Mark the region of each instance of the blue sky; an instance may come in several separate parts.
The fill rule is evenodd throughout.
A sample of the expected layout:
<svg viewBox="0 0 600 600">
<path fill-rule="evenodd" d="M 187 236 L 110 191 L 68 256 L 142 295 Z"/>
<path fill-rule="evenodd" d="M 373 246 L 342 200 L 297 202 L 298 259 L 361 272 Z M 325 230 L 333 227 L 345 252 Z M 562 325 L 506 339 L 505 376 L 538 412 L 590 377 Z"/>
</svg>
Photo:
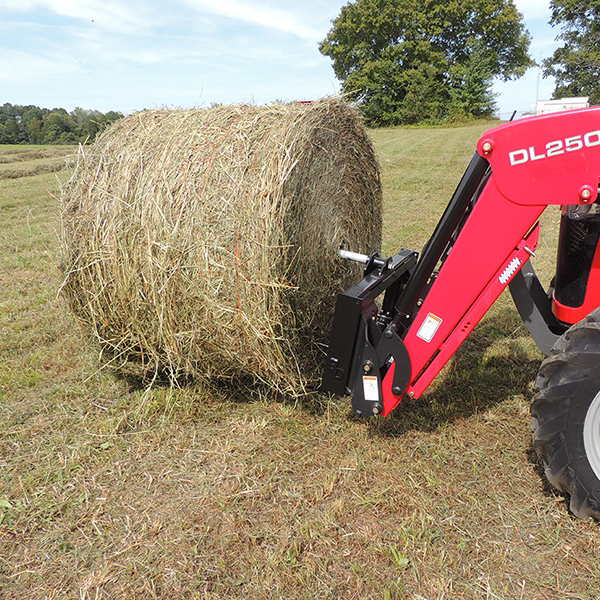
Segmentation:
<svg viewBox="0 0 600 600">
<path fill-rule="evenodd" d="M 105 0 L 0 0 L 0 103 L 29 104 L 50 108 L 116 110 L 127 113 L 146 108 L 207 106 L 212 103 L 267 102 L 278 100 L 308 100 L 334 94 L 339 90 L 329 59 L 318 52 L 317 43 L 324 38 L 345 2 L 337 0 Z M 526 111 L 532 108 L 537 97 L 544 100 L 551 96 L 554 82 L 538 78 L 538 69 L 532 68 L 520 81 L 495 84 L 500 115 L 507 118 L 513 110 Z M 559 32 L 549 27 L 549 0 L 515 0 L 532 36 L 531 55 L 536 61 L 551 55 L 557 44 L 554 39 Z"/>
</svg>

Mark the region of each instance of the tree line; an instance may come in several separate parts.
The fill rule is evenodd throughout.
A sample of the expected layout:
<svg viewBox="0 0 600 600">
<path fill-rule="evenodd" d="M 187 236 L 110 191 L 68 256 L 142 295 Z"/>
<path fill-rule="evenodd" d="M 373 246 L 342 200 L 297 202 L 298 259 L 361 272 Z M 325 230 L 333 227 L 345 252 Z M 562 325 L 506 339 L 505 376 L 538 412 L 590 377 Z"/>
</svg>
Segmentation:
<svg viewBox="0 0 600 600">
<path fill-rule="evenodd" d="M 600 0 L 553 0 L 550 5 L 552 12 L 551 25 L 561 29 L 557 39 L 564 42 L 551 57 L 543 61 L 544 76 L 554 76 L 555 82 L 554 98 L 574 96 L 589 96 L 591 105 L 600 105 Z"/>
<path fill-rule="evenodd" d="M 98 133 L 110 123 L 124 116 L 119 112 L 111 111 L 105 114 L 96 110 L 86 110 L 81 107 L 69 112 L 62 108 L 47 109 L 31 105 L 23 106 L 6 103 L 0 107 L 0 144 L 69 144 L 93 140 Z"/>
</svg>

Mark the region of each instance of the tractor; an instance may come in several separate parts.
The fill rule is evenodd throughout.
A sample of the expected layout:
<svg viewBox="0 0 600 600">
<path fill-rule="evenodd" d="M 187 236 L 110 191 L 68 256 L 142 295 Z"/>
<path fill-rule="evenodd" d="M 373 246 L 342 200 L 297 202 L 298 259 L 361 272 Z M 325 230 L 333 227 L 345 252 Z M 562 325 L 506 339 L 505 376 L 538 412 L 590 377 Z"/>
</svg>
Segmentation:
<svg viewBox="0 0 600 600">
<path fill-rule="evenodd" d="M 387 258 L 340 249 L 340 257 L 365 264 L 362 280 L 338 295 L 322 378 L 323 391 L 351 395 L 354 415 L 363 418 L 389 415 L 404 397 L 419 398 L 503 291 L 508 286 L 521 317 L 545 358 L 537 375 L 531 409 L 533 444 L 542 461 L 548 482 L 570 497 L 570 511 L 579 518 L 600 518 L 600 205 L 598 194 L 600 175 L 600 106 L 510 121 L 486 132 L 477 144 L 476 151 L 437 225 L 421 252 L 405 249 Z M 540 215 L 551 205 L 561 206 L 556 272 L 547 290 L 541 284 L 530 261 L 538 247 Z"/>
</svg>

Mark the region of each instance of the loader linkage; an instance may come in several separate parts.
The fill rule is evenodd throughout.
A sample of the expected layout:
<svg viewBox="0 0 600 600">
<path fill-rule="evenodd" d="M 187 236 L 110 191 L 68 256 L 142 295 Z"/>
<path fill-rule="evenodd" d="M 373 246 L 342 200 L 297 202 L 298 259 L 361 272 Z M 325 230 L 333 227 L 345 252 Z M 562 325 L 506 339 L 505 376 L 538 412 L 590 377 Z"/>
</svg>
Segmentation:
<svg viewBox="0 0 600 600">
<path fill-rule="evenodd" d="M 520 312 L 545 353 L 566 329 L 600 304 L 600 255 L 598 238 L 589 234 L 585 243 L 578 239 L 587 232 L 600 232 L 600 208 L 591 210 L 597 201 L 600 170 L 600 107 L 525 119 L 499 126 L 483 135 L 472 160 L 420 257 L 416 251 L 404 250 L 386 260 L 374 255 L 358 259 L 367 263 L 363 280 L 338 296 L 322 383 L 322 390 L 353 396 L 353 408 L 356 416 L 388 415 L 404 395 L 420 396 L 509 283 Z M 529 260 L 536 252 L 539 233 L 539 218 L 548 205 L 562 205 L 565 221 L 561 237 L 571 249 L 576 242 L 586 255 L 577 262 L 568 254 L 559 264 L 577 264 L 582 273 L 559 273 L 558 281 L 570 286 L 568 292 L 553 289 L 545 294 Z M 564 298 L 579 297 L 582 306 L 569 306 Z M 572 225 L 573 219 L 590 219 L 591 226 Z M 342 252 L 342 256 L 357 259 L 352 252 Z M 380 309 L 375 300 L 384 293 Z"/>
<path fill-rule="evenodd" d="M 381 396 L 377 390 L 381 370 L 389 365 L 390 359 L 401 365 L 411 364 L 407 351 L 397 332 L 392 318 L 394 306 L 398 298 L 398 293 L 404 286 L 417 261 L 417 253 L 402 249 L 398 254 L 385 260 L 375 254 L 364 258 L 366 263 L 364 278 L 357 284 L 338 296 L 326 368 L 323 377 L 323 388 L 341 394 L 352 393 L 348 383 L 362 378 L 363 385 L 355 388 L 353 396 L 353 410 L 360 418 L 382 413 Z M 392 386 L 396 394 L 400 395 L 408 385 L 411 369 L 402 368 L 395 371 Z M 384 297 L 381 312 L 377 307 L 374 300 L 383 293 Z"/>
<path fill-rule="evenodd" d="M 600 107 L 524 119 L 489 130 L 478 143 L 477 150 L 435 230 L 420 255 L 407 249 L 388 259 L 340 251 L 340 256 L 366 263 L 364 279 L 338 297 L 322 382 L 323 390 L 352 395 L 355 416 L 389 415 L 405 394 L 418 399 L 502 292 L 509 286 L 522 318 L 542 352 L 550 355 L 539 369 L 531 411 L 534 447 L 542 459 L 548 481 L 560 491 L 570 495 L 570 509 L 577 517 L 600 519 L 600 204 L 597 197 L 600 178 Z M 546 292 L 530 264 L 537 248 L 541 213 L 552 204 L 562 206 L 556 274 Z"/>
</svg>

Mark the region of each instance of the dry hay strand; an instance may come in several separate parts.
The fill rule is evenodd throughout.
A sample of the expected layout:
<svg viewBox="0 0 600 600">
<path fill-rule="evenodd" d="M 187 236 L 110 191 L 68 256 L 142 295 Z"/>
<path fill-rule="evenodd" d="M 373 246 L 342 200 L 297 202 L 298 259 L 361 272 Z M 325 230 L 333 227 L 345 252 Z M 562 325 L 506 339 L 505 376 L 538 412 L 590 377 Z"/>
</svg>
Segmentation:
<svg viewBox="0 0 600 600">
<path fill-rule="evenodd" d="M 379 249 L 381 240 L 381 188 L 377 159 L 357 109 L 338 99 L 328 99 L 310 105 L 224 106 L 199 110 L 157 110 L 138 113 L 114 124 L 91 148 L 81 149 L 73 177 L 62 192 L 63 252 L 64 294 L 73 312 L 99 343 L 101 361 L 124 373 L 145 378 L 167 373 L 171 378 L 187 377 L 217 379 L 246 378 L 265 382 L 280 392 L 298 394 L 314 388 L 319 379 L 323 354 L 316 342 L 327 342 L 336 294 L 360 279 L 360 267 L 336 257 L 340 247 L 368 254 Z"/>
</svg>

